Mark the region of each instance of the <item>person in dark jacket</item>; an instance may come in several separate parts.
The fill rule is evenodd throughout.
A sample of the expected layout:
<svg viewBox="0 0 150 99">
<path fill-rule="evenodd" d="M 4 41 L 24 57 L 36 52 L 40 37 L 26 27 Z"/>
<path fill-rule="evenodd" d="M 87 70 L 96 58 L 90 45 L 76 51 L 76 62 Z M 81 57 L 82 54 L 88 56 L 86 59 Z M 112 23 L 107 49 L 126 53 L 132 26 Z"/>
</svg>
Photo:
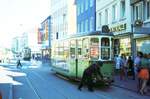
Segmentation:
<svg viewBox="0 0 150 99">
<path fill-rule="evenodd" d="M 20 58 L 17 62 L 17 68 L 19 68 L 19 66 L 22 67 L 22 65 L 20 61 Z"/>
<path fill-rule="evenodd" d="M 90 65 L 89 67 L 84 70 L 82 78 L 80 83 L 78 87 L 78 88 L 81 92 L 81 87 L 82 89 L 83 85 L 87 85 L 89 91 L 94 91 L 93 88 L 93 78 L 96 78 L 94 77 L 93 76 L 93 75 L 97 77 L 98 76 L 100 76 L 103 80 L 103 77 L 100 71 L 100 66 L 102 66 L 102 62 L 98 62 L 96 65 L 95 63 Z"/>
<path fill-rule="evenodd" d="M 127 61 L 127 65 L 129 70 L 129 74 L 130 72 L 133 78 L 133 80 L 135 80 L 134 67 L 134 63 L 132 59 L 131 60 L 131 56 L 130 55 Z"/>
</svg>

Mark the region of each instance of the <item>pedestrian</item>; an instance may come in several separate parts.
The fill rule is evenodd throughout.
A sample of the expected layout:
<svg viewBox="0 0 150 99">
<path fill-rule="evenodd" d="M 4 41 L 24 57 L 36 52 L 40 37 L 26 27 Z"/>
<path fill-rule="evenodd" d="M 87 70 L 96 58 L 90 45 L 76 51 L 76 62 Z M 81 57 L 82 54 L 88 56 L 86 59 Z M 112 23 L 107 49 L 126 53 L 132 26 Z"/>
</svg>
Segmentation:
<svg viewBox="0 0 150 99">
<path fill-rule="evenodd" d="M 127 63 L 127 59 L 125 54 L 123 54 L 122 63 L 123 61 L 123 68 L 124 74 L 124 78 L 127 78 L 128 77 L 127 72 L 128 68 Z"/>
<path fill-rule="evenodd" d="M 120 80 L 124 80 L 122 79 L 125 78 L 125 74 L 124 63 L 124 56 L 125 55 L 121 54 L 120 65 Z"/>
<path fill-rule="evenodd" d="M 83 85 L 87 85 L 89 91 L 92 91 L 90 92 L 94 91 L 93 88 L 93 78 L 98 77 L 102 77 L 100 78 L 103 79 L 103 77 L 100 71 L 100 67 L 102 66 L 102 62 L 97 62 L 97 65 L 96 63 L 92 64 L 87 68 L 84 70 L 82 78 L 80 83 L 78 87 L 78 88 L 81 92 L 81 87 L 82 89 Z M 94 77 L 93 76 L 94 74 Z"/>
<path fill-rule="evenodd" d="M 131 79 L 135 80 L 134 68 L 134 64 L 132 58 L 131 60 L 131 56 L 129 56 L 127 62 L 128 69 L 128 73 L 127 76 L 130 75 L 134 78 Z"/>
<path fill-rule="evenodd" d="M 141 58 L 143 57 L 143 53 L 142 52 L 138 52 L 136 57 L 134 61 L 134 73 L 137 78 L 139 71 L 140 73 L 141 65 Z M 141 81 L 138 77 L 138 86 L 137 84 L 138 90 L 141 88 Z"/>
<path fill-rule="evenodd" d="M 18 59 L 17 62 L 17 68 L 19 68 L 19 66 L 22 67 L 22 65 L 20 61 L 20 59 Z"/>
<path fill-rule="evenodd" d="M 150 74 L 150 54 L 149 52 L 148 57 L 149 64 L 148 66 L 149 72 L 149 76 Z M 149 87 L 150 85 L 150 76 L 147 84 Z"/>
<path fill-rule="evenodd" d="M 142 96 L 145 92 L 148 80 L 149 80 L 149 72 L 148 68 L 149 62 L 147 57 L 147 53 L 146 55 L 145 53 L 141 59 L 141 69 L 139 73 L 138 74 L 138 78 L 139 78 L 141 82 L 140 90 L 139 91 L 141 95 L 142 93 Z"/>
<path fill-rule="evenodd" d="M 115 61 L 116 73 L 117 74 L 119 74 L 120 70 L 120 65 L 121 57 L 120 56 L 116 56 Z"/>
</svg>

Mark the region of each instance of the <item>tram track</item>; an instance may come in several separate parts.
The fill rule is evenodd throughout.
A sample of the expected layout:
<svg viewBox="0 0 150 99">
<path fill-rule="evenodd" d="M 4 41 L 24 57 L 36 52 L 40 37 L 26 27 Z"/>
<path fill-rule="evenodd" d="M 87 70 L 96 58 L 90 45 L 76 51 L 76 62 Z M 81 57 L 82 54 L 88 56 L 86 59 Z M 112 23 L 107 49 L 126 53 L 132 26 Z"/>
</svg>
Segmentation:
<svg viewBox="0 0 150 99">
<path fill-rule="evenodd" d="M 95 94 L 96 97 L 101 97 L 101 99 L 112 99 L 110 98 L 105 95 L 103 95 Z M 47 81 L 46 79 L 45 79 L 40 75 L 34 71 L 32 71 L 33 74 L 37 76 L 44 81 L 48 82 Z M 69 79 L 62 76 L 56 74 L 55 76 L 56 76 L 65 80 L 66 81 L 71 81 Z M 56 88 L 52 87 L 59 92 L 57 93 L 61 93 L 61 95 L 63 95 L 65 99 L 71 99 L 67 97 L 63 94 L 63 93 Z"/>
<path fill-rule="evenodd" d="M 49 85 L 50 86 L 51 86 L 53 90 L 54 88 L 54 90 L 58 92 L 56 93 L 59 93 L 62 97 L 62 99 L 70 99 L 64 95 L 61 91 L 58 90 L 60 89 L 55 88 L 54 85 L 50 85 L 52 84 L 46 83 L 49 81 L 45 79 L 40 75 L 34 71 L 30 71 L 30 74 L 28 73 L 30 75 L 34 76 L 35 78 L 36 76 L 36 80 L 37 79 L 43 83 L 43 85 L 48 84 L 49 84 Z M 41 98 L 43 97 L 38 94 L 39 90 L 38 88 L 34 87 L 33 83 L 32 85 L 32 80 L 31 81 L 28 79 L 31 79 L 30 77 L 26 80 L 28 80 L 31 86 L 35 93 L 38 97 L 38 99 L 43 99 L 45 98 Z"/>
<path fill-rule="evenodd" d="M 33 83 L 28 79 L 30 78 L 26 77 L 25 78 L 28 84 L 33 91 L 37 97 L 38 99 L 42 99 L 38 93 L 37 89 L 33 86 Z"/>
</svg>

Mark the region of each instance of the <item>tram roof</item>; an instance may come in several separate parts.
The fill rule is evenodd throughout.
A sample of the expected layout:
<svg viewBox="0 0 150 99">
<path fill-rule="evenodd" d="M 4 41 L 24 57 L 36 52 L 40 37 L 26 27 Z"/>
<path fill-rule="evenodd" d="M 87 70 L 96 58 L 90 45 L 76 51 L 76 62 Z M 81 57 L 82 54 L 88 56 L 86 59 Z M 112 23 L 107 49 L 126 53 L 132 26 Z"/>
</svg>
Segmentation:
<svg viewBox="0 0 150 99">
<path fill-rule="evenodd" d="M 106 33 L 101 32 L 103 31 L 93 31 L 91 32 L 81 32 L 70 36 L 71 38 L 76 37 L 88 36 L 92 36 L 97 35 L 97 36 L 99 35 L 103 36 L 101 35 L 108 36 L 113 36 L 113 33 L 112 32 Z"/>
<path fill-rule="evenodd" d="M 93 31 L 91 32 L 82 32 L 68 36 L 64 37 L 66 38 L 57 39 L 59 40 L 63 40 L 71 38 L 83 37 L 88 36 L 114 36 L 113 33 L 114 32 L 104 33 L 100 31 Z"/>
</svg>

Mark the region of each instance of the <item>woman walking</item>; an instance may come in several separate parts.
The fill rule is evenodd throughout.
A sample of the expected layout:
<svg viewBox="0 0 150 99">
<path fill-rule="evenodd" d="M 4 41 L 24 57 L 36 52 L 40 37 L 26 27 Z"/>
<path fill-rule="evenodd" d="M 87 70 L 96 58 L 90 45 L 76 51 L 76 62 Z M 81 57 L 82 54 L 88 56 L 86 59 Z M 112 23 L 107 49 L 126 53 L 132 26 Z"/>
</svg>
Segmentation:
<svg viewBox="0 0 150 99">
<path fill-rule="evenodd" d="M 148 80 L 149 80 L 149 73 L 148 66 L 149 64 L 148 59 L 146 54 L 144 54 L 143 58 L 141 60 L 141 69 L 139 73 L 138 74 L 138 78 L 139 78 L 141 83 L 140 90 L 139 91 L 141 95 L 142 93 L 142 96 L 145 92 Z"/>
</svg>

